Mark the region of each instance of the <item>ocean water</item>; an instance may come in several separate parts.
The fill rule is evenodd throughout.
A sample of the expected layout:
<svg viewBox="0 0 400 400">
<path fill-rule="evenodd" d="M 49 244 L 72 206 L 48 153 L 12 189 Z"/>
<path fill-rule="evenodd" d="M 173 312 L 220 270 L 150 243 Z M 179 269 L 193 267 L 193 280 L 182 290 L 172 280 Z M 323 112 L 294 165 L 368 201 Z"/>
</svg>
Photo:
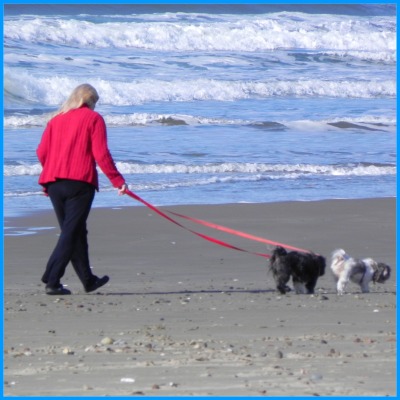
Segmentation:
<svg viewBox="0 0 400 400">
<path fill-rule="evenodd" d="M 118 167 L 135 193 L 155 205 L 246 203 L 294 200 L 349 199 L 396 196 L 396 10 L 394 4 L 334 5 L 150 5 L 4 5 L 4 123 L 3 129 L 4 217 L 22 215 L 52 208 L 49 199 L 43 196 L 37 181 L 41 170 L 35 152 L 50 113 L 63 102 L 76 85 L 87 82 L 96 87 L 100 95 L 97 111 L 103 115 L 108 127 L 109 146 Z M 118 196 L 100 170 L 100 187 L 94 207 L 140 206 L 128 196 Z"/>
</svg>

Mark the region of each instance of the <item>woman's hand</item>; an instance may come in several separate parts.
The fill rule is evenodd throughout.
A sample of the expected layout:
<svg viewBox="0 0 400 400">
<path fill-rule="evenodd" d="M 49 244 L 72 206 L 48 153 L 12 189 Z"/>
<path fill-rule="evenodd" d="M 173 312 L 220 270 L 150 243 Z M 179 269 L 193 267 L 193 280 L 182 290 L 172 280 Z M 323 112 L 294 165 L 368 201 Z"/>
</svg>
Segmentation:
<svg viewBox="0 0 400 400">
<path fill-rule="evenodd" d="M 118 189 L 118 195 L 124 195 L 128 189 L 128 185 L 125 183 L 120 187 Z"/>
</svg>

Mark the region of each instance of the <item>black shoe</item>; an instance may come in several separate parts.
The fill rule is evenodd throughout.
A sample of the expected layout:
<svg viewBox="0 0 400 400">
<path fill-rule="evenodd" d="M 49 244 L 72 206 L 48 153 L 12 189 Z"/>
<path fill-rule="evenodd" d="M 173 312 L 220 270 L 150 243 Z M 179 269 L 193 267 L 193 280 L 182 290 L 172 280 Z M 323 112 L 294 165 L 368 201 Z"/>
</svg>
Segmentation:
<svg viewBox="0 0 400 400">
<path fill-rule="evenodd" d="M 92 284 L 85 288 L 86 293 L 92 292 L 103 286 L 109 281 L 109 277 L 106 275 L 101 278 L 96 278 L 96 279 Z"/>
<path fill-rule="evenodd" d="M 71 291 L 65 288 L 61 285 L 60 286 L 56 288 L 48 287 L 45 288 L 45 291 L 47 295 L 71 295 Z"/>
</svg>

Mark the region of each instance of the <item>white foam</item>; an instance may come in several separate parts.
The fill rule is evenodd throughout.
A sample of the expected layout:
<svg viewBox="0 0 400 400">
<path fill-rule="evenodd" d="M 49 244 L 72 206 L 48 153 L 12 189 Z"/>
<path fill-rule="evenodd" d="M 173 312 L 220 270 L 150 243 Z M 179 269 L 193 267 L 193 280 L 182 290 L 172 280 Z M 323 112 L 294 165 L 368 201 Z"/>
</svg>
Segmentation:
<svg viewBox="0 0 400 400">
<path fill-rule="evenodd" d="M 169 102 L 213 100 L 214 101 L 233 101 L 242 99 L 280 97 L 320 97 L 343 98 L 363 98 L 367 99 L 396 96 L 396 80 L 385 79 L 363 80 L 354 81 L 348 80 L 311 79 L 297 80 L 278 80 L 274 79 L 257 82 L 253 81 L 237 80 L 196 79 L 164 81 L 155 79 L 147 79 L 129 82 L 108 80 L 94 78 L 91 82 L 101 94 L 99 104 L 108 104 L 116 106 L 123 106 L 136 105 L 154 101 Z M 73 78 L 61 76 L 50 76 L 38 77 L 16 68 L 6 68 L 4 74 L 4 88 L 6 95 L 22 97 L 30 102 L 53 106 L 57 106 L 65 100 L 65 94 L 71 92 L 80 82 L 80 78 Z"/>
<path fill-rule="evenodd" d="M 117 162 L 116 166 L 121 173 L 126 175 L 137 174 L 180 174 L 184 175 L 191 174 L 195 175 L 200 174 L 263 174 L 267 174 L 269 178 L 288 176 L 287 174 L 306 175 L 357 176 L 396 175 L 396 167 L 391 165 L 378 165 L 362 163 L 351 165 L 342 165 L 284 164 L 250 163 L 213 163 L 202 165 L 170 164 L 166 163 L 162 164 L 145 164 L 126 162 Z M 36 176 L 40 174 L 41 170 L 41 165 L 37 163 L 30 165 L 26 164 L 22 165 L 4 166 L 4 176 Z"/>
<path fill-rule="evenodd" d="M 396 52 L 396 17 L 374 17 L 366 18 L 351 16 L 329 16 L 294 13 L 280 13 L 261 15 L 220 15 L 214 21 L 209 18 L 207 22 L 201 19 L 189 21 L 183 13 L 179 15 L 170 14 L 170 21 L 167 15 L 144 22 L 137 21 L 97 23 L 72 19 L 53 19 L 46 17 L 29 18 L 17 20 L 5 20 L 4 25 L 4 37 L 6 41 L 26 41 L 32 43 L 46 43 L 67 46 L 107 48 L 107 47 L 144 49 L 162 51 L 178 51 L 182 52 L 193 51 L 259 51 L 281 49 L 326 49 L 346 51 Z"/>
</svg>

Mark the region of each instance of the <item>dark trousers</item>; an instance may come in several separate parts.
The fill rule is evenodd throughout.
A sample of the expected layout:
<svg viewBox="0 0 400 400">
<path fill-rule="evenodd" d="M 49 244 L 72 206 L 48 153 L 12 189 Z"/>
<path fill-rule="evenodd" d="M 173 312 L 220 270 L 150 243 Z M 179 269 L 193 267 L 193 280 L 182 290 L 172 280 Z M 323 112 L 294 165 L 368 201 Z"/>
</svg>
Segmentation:
<svg viewBox="0 0 400 400">
<path fill-rule="evenodd" d="M 60 286 L 60 281 L 64 274 L 68 263 L 71 262 L 75 271 L 85 288 L 91 285 L 96 278 L 96 276 L 92 274 L 89 260 L 86 222 L 90 212 L 95 193 L 95 187 L 85 182 L 63 179 L 55 182 L 48 185 L 48 193 L 58 220 L 61 231 L 58 241 L 48 261 L 45 272 L 42 278 L 47 287 L 56 288 Z"/>
</svg>

